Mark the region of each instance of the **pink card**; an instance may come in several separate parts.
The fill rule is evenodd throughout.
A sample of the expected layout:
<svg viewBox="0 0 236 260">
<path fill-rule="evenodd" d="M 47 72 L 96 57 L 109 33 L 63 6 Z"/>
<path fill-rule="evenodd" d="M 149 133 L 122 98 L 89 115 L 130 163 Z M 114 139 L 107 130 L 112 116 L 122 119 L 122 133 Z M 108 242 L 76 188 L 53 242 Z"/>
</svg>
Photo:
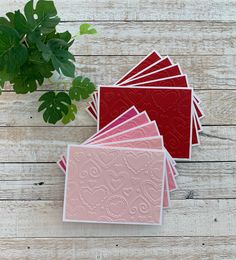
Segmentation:
<svg viewBox="0 0 236 260">
<path fill-rule="evenodd" d="M 120 132 L 128 128 L 126 127 L 130 125 L 130 129 L 134 126 L 133 123 L 137 123 L 138 116 L 140 117 L 139 120 L 140 123 L 143 123 L 146 121 L 142 121 L 140 122 L 140 119 L 145 120 L 148 122 L 150 121 L 149 117 L 147 116 L 146 112 L 143 112 L 136 116 L 132 117 L 129 119 L 128 119 L 122 123 L 106 131 L 103 130 L 105 129 L 102 129 L 94 135 L 95 137 L 96 138 L 92 137 L 90 138 L 86 141 L 83 143 L 85 144 L 89 142 L 92 144 L 95 141 L 99 139 L 101 139 L 101 137 L 104 137 L 104 134 L 109 133 L 109 135 L 114 134 L 118 132 Z M 174 160 L 172 158 L 166 150 L 168 160 L 173 166 L 176 164 Z M 174 175 L 178 175 L 178 173 L 174 166 L 173 168 L 174 170 Z M 115 119 L 112 123 L 112 124 L 118 121 L 118 119 Z M 159 132 L 157 127 L 155 128 L 157 129 L 156 134 L 158 135 Z M 122 115 L 126 115 L 126 113 L 130 110 L 128 110 Z M 59 160 L 58 164 L 60 167 L 61 168 L 60 162 Z M 170 187 L 171 190 L 175 189 L 173 188 L 175 187 Z M 113 133 L 113 130 L 117 130 L 115 131 Z M 65 165 L 65 161 L 64 159 L 64 163 Z M 136 120 L 136 121 L 133 120 L 137 119 Z M 130 124 L 131 122 L 132 124 Z M 106 143 L 106 140 L 105 141 Z M 167 168 L 168 170 L 168 167 Z"/>
<path fill-rule="evenodd" d="M 141 224 L 160 225 L 162 222 L 162 211 L 164 184 L 164 167 L 165 153 L 160 150 L 150 150 L 123 148 L 118 148 L 87 146 L 68 146 L 68 161 L 66 178 L 63 217 L 63 221 L 76 222 L 107 223 L 124 224 Z"/>
<path fill-rule="evenodd" d="M 107 131 L 103 132 L 102 134 L 98 134 L 96 137 L 92 138 L 84 143 L 85 144 L 89 144 L 89 143 L 97 141 L 106 137 L 109 137 L 113 135 L 124 131 L 150 122 L 150 120 L 148 117 L 147 113 L 145 111 L 141 113 L 140 113 L 137 115 L 112 128 Z"/>
<path fill-rule="evenodd" d="M 104 146 L 121 147 L 146 148 L 147 149 L 162 149 L 166 151 L 164 147 L 163 140 L 162 136 L 157 136 L 155 137 L 150 137 L 134 139 L 130 140 L 126 140 L 108 143 L 105 142 L 100 145 Z M 166 173 L 168 181 L 168 189 L 171 191 L 175 190 L 177 187 L 176 181 L 174 175 L 175 177 L 174 170 L 175 166 L 170 166 L 171 164 L 168 158 L 166 156 Z"/>
<path fill-rule="evenodd" d="M 155 121 L 152 121 L 148 123 L 131 129 L 116 134 L 110 137 L 106 137 L 97 141 L 93 142 L 93 144 L 100 144 L 104 143 L 121 141 L 129 139 L 133 139 L 149 137 L 160 135 Z"/>
<path fill-rule="evenodd" d="M 113 128 L 122 124 L 128 120 L 132 118 L 137 116 L 139 113 L 137 109 L 133 106 L 132 106 L 119 116 L 108 124 L 102 129 L 97 132 L 84 142 L 84 144 L 89 142 L 98 136 Z M 62 156 L 60 160 L 57 163 L 58 165 L 62 170 L 65 174 L 66 162 L 66 160 L 64 156 Z M 149 119 L 148 117 L 148 121 L 150 121 Z"/>
<path fill-rule="evenodd" d="M 142 125 L 138 126 L 134 128 L 131 128 L 122 132 L 115 133 L 114 135 L 109 135 L 104 138 L 100 138 L 100 139 L 96 141 L 97 140 L 92 139 L 90 144 L 93 145 L 104 145 L 107 143 L 109 143 L 113 145 L 116 143 L 121 145 L 120 141 L 124 141 L 128 142 L 133 139 L 142 138 L 155 137 L 160 135 L 158 128 L 155 121 Z M 175 190 L 177 186 L 174 177 L 174 174 L 168 163 L 166 169 L 167 170 L 167 174 L 169 186 L 168 186 L 170 191 Z M 155 141 L 151 141 L 155 143 L 151 143 L 152 147 L 157 148 L 164 148 L 163 144 L 163 142 L 161 147 L 157 147 L 157 143 Z M 142 147 L 137 147 L 140 148 Z"/>
<path fill-rule="evenodd" d="M 106 143 L 102 144 L 102 146 L 121 147 L 127 147 L 151 149 L 164 149 L 162 136 L 158 136 L 160 137 L 137 139 L 124 141 L 111 143 Z M 165 182 L 165 189 L 166 191 L 164 195 L 163 207 L 165 208 L 169 207 L 170 202 L 169 201 L 169 191 L 174 191 L 177 187 L 177 185 L 174 177 L 174 173 L 171 166 L 170 167 L 170 163 L 166 157 L 166 177 L 167 177 L 164 182 Z"/>
<path fill-rule="evenodd" d="M 163 146 L 163 138 L 160 136 L 156 137 L 146 138 L 127 140 L 119 142 L 109 143 L 102 144 L 101 146 L 122 147 L 138 148 L 155 149 L 164 149 Z M 169 191 L 173 191 L 178 187 L 174 178 L 175 174 L 174 170 L 175 168 L 166 157 L 165 162 L 166 167 L 165 168 L 165 172 L 166 177 L 164 181 L 164 190 L 163 205 L 164 209 L 169 207 L 170 203 Z M 66 174 L 66 160 L 64 156 L 63 157 L 59 162 L 58 160 L 58 164 L 62 171 Z"/>
<path fill-rule="evenodd" d="M 93 135 L 87 140 L 89 140 L 96 137 L 99 134 L 101 134 L 106 131 L 116 126 L 133 117 L 139 114 L 138 110 L 134 107 L 136 106 L 132 106 L 124 112 L 119 116 L 113 120 L 103 128 Z"/>
</svg>

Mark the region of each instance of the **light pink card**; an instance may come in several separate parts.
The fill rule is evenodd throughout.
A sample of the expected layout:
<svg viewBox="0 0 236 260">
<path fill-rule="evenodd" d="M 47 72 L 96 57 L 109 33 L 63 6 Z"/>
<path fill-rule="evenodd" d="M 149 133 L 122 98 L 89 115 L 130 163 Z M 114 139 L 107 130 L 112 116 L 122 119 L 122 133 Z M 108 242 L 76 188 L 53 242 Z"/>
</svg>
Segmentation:
<svg viewBox="0 0 236 260">
<path fill-rule="evenodd" d="M 96 141 L 91 140 L 91 145 L 103 145 L 107 143 L 116 143 L 120 141 L 129 140 L 140 138 L 155 137 L 160 135 L 158 128 L 155 121 L 153 121 L 146 124 L 133 128 L 127 130 L 98 140 Z M 169 188 L 170 191 L 175 190 L 177 186 L 174 176 L 176 175 L 173 171 L 169 164 L 167 162 L 167 169 L 166 167 L 167 172 Z"/>
<path fill-rule="evenodd" d="M 92 146 L 68 146 L 68 159 L 65 189 L 63 220 L 71 222 L 111 223 L 119 224 L 136 224 L 159 225 L 162 223 L 162 211 L 164 184 L 165 153 L 161 150 L 150 150 L 123 148 L 100 147 Z"/>
<path fill-rule="evenodd" d="M 150 122 L 150 120 L 146 112 L 144 111 L 133 117 L 114 127 L 106 131 L 101 134 L 97 135 L 96 137 L 92 138 L 84 143 L 84 144 L 88 144 L 92 142 L 95 142 L 102 139 L 124 131 Z"/>
<path fill-rule="evenodd" d="M 125 140 L 126 142 L 131 140 L 132 139 L 154 136 L 155 137 L 160 135 L 160 134 L 156 125 L 155 122 L 151 122 L 151 123 L 140 126 L 139 127 L 131 128 L 126 131 L 120 132 L 121 131 L 116 131 L 117 134 L 115 134 L 111 136 L 109 135 L 106 137 L 97 141 L 97 143 L 95 139 L 90 139 L 90 144 L 100 145 L 99 144 L 109 143 L 114 144 L 114 142 L 119 144 L 120 142 L 119 141 Z M 176 164 L 175 163 L 166 150 L 168 156 L 166 160 L 167 160 L 166 164 L 167 164 L 166 168 L 168 179 L 169 185 L 169 189 L 170 191 L 175 190 L 177 186 L 174 177 L 178 174 L 174 166 Z M 138 114 L 140 115 L 145 115 L 144 119 L 145 118 L 148 118 L 146 114 Z M 62 168 L 61 166 L 61 162 L 59 161 L 58 165 Z M 128 120 L 125 122 L 134 122 L 129 120 Z M 108 131 L 103 133 L 111 132 L 110 131 L 112 130 L 108 130 Z M 119 125 L 123 126 L 125 124 L 123 123 Z M 163 144 L 161 147 L 159 146 L 158 148 L 163 148 Z M 152 146 L 157 144 L 151 143 Z M 139 117 L 135 116 L 134 119 L 138 118 Z M 98 137 L 100 137 L 99 132 L 97 136 Z M 174 165 L 170 168 L 170 164 Z M 115 129 L 118 127 L 115 127 L 111 129 Z M 167 162 L 169 161 L 170 163 Z"/>
<path fill-rule="evenodd" d="M 163 140 L 162 136 L 157 136 L 153 137 L 141 138 L 137 139 L 120 141 L 120 142 L 102 143 L 101 146 L 121 147 L 130 147 L 137 148 L 156 149 L 162 149 L 166 151 L 163 144 Z M 172 168 L 170 162 L 168 158 L 166 156 L 166 172 L 168 183 L 168 190 L 171 191 L 176 190 L 177 186 L 176 180 L 175 179 L 175 175 L 174 170 L 175 172 L 175 166 L 172 165 Z"/>
<path fill-rule="evenodd" d="M 151 138 L 143 139 L 136 139 L 129 141 L 122 141 L 120 142 L 103 144 L 102 146 L 121 147 L 139 148 L 148 149 L 163 149 L 163 139 L 160 135 L 160 137 Z M 169 188 L 169 184 L 167 171 L 167 167 L 170 167 L 168 162 L 167 158 L 165 159 L 166 163 L 166 170 L 165 168 L 166 173 L 165 175 L 166 177 L 164 181 L 164 192 L 163 203 L 163 207 L 166 208 L 170 206 Z M 175 180 L 173 181 L 171 177 L 172 176 L 169 177 L 175 184 Z M 177 186 L 176 185 L 172 188 L 175 189 L 176 189 Z M 174 176 L 173 174 L 171 175 Z"/>
<path fill-rule="evenodd" d="M 115 142 L 130 139 L 134 139 L 148 137 L 160 135 L 155 121 L 151 121 L 151 122 L 122 132 L 114 135 L 110 137 L 106 137 L 97 141 L 93 142 L 93 144 L 101 144 L 107 142 Z"/>
</svg>

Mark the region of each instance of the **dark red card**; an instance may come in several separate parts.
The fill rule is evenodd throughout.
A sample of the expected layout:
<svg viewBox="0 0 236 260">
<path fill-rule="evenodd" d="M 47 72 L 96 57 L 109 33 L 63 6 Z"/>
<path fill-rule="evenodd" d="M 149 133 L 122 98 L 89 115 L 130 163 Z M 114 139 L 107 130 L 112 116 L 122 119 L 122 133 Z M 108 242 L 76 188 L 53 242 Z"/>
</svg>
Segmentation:
<svg viewBox="0 0 236 260">
<path fill-rule="evenodd" d="M 143 83 L 143 82 L 134 85 L 139 86 L 148 86 L 153 87 L 157 86 L 157 87 L 161 86 L 172 87 L 188 87 L 188 83 L 187 80 L 186 75 L 180 75 L 178 76 L 167 78 L 156 80 L 151 81 Z M 129 82 L 123 84 L 124 86 L 128 86 L 130 85 Z"/>
<path fill-rule="evenodd" d="M 143 82 L 149 82 L 149 81 L 161 79 L 175 76 L 180 75 L 181 75 L 181 73 L 180 69 L 178 65 L 174 65 L 169 67 L 161 69 L 161 70 L 154 72 L 151 73 L 138 78 L 132 79 L 126 83 L 122 83 L 118 85 L 124 86 L 128 84 L 131 85 L 139 84 L 139 85 Z"/>
<path fill-rule="evenodd" d="M 127 73 L 119 80 L 115 83 L 118 84 L 119 84 L 124 81 L 131 77 L 137 73 L 141 71 L 155 62 L 156 62 L 161 59 L 161 56 L 155 51 L 153 51 L 140 62 L 133 68 Z"/>
<path fill-rule="evenodd" d="M 151 120 L 156 120 L 160 132 L 164 137 L 165 146 L 173 158 L 180 159 L 188 159 L 191 157 L 192 129 L 192 89 L 188 88 L 177 88 L 160 87 L 156 88 L 152 87 L 130 87 L 108 86 L 100 86 L 99 93 L 99 114 L 98 127 L 101 129 L 133 105 L 140 111 L 147 111 L 148 114 Z"/>
<path fill-rule="evenodd" d="M 172 65 L 172 63 L 169 57 L 166 57 L 164 58 L 153 65 L 136 74 L 135 77 L 132 78 L 136 79 L 138 77 L 145 75 L 149 73 L 154 72 L 158 70 L 162 69 L 171 65 Z M 128 78 L 127 80 L 129 80 Z"/>
</svg>

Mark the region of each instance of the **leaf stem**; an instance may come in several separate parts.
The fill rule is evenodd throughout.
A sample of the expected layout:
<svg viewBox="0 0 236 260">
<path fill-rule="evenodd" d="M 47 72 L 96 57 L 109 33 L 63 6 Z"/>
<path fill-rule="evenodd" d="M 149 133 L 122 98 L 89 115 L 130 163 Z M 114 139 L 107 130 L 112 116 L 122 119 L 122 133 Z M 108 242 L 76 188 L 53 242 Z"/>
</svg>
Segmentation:
<svg viewBox="0 0 236 260">
<path fill-rule="evenodd" d="M 29 45 L 27 41 L 26 35 L 23 35 L 25 36 L 21 39 L 20 43 L 25 43 L 28 48 L 29 48 Z"/>
</svg>

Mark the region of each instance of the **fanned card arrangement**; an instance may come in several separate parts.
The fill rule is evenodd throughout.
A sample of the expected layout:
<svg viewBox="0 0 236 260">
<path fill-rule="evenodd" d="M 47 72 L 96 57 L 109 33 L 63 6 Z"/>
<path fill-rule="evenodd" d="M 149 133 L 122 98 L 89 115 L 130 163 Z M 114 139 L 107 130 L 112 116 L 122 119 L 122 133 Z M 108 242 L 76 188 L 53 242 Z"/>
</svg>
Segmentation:
<svg viewBox="0 0 236 260">
<path fill-rule="evenodd" d="M 178 175 L 175 159 L 187 160 L 191 159 L 192 146 L 199 144 L 199 133 L 202 129 L 200 120 L 204 115 L 200 106 L 200 100 L 188 85 L 186 75 L 182 74 L 179 65 L 172 62 L 169 57 L 161 57 L 157 52 L 153 51 L 113 85 L 100 85 L 98 91 L 92 95 L 92 101 L 87 109 L 89 113 L 97 122 L 97 133 L 80 145 L 68 145 L 67 156 L 63 156 L 57 163 L 66 175 L 63 221 L 101 223 L 138 224 L 161 225 L 162 221 L 163 208 L 168 208 L 170 204 L 170 192 L 177 188 L 176 179 Z"/>
</svg>

